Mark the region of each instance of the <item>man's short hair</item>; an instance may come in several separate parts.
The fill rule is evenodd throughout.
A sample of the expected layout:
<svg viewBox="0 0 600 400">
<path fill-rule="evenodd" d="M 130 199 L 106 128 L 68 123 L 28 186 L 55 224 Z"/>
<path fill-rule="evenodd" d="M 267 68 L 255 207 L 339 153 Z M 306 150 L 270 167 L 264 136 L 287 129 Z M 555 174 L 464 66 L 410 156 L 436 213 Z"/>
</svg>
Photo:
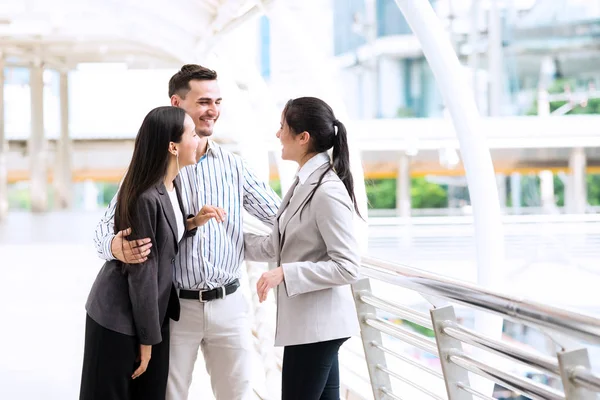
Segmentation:
<svg viewBox="0 0 600 400">
<path fill-rule="evenodd" d="M 183 98 L 184 98 L 191 89 L 189 83 L 191 80 L 217 80 L 217 75 L 216 71 L 207 68 L 196 64 L 186 64 L 175 74 L 171 78 L 169 82 L 169 98 L 176 94 Z"/>
</svg>

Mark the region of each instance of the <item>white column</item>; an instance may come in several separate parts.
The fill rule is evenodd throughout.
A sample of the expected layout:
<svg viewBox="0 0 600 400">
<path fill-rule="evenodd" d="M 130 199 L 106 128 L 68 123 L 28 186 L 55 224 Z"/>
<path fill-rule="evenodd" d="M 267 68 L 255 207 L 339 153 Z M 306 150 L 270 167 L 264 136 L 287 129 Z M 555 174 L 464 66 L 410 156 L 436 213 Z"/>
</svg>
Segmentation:
<svg viewBox="0 0 600 400">
<path fill-rule="evenodd" d="M 554 186 L 554 176 L 552 171 L 545 170 L 539 173 L 540 181 L 540 187 L 542 208 L 547 212 L 554 212 L 556 209 L 555 197 Z"/>
<path fill-rule="evenodd" d="M 88 179 L 83 182 L 82 189 L 83 193 L 82 194 L 83 203 L 83 207 L 85 211 L 94 211 L 98 209 L 99 205 L 98 198 L 99 194 L 99 190 L 94 181 Z"/>
<path fill-rule="evenodd" d="M 372 119 L 376 118 L 379 111 L 378 108 L 378 95 L 379 97 L 377 75 L 374 70 L 377 67 L 362 67 L 358 72 L 359 87 L 362 100 L 360 107 L 360 113 L 359 117 L 362 119 Z"/>
<path fill-rule="evenodd" d="M 489 48 L 488 53 L 489 75 L 489 112 L 490 116 L 497 116 L 501 115 L 502 99 L 504 81 L 502 49 L 502 30 L 500 14 L 498 6 L 498 0 L 491 0 L 490 4 L 488 28 L 488 38 Z"/>
<path fill-rule="evenodd" d="M 396 118 L 398 113 L 399 108 L 404 107 L 402 98 L 403 92 L 402 87 L 403 85 L 402 72 L 399 61 L 397 59 L 390 57 L 381 57 L 379 61 L 379 89 L 381 109 L 379 111 L 381 117 L 386 118 Z"/>
<path fill-rule="evenodd" d="M 480 11 L 479 6 L 479 0 L 472 0 L 471 11 L 470 9 L 471 22 L 469 40 L 471 49 L 471 53 L 469 57 L 469 63 L 472 73 L 472 79 L 473 91 L 478 108 L 481 110 L 481 106 L 479 103 L 479 99 L 480 95 L 478 78 L 479 62 L 479 48 L 478 48 L 480 40 L 479 21 L 479 15 Z"/>
<path fill-rule="evenodd" d="M 570 181 L 568 187 L 570 194 L 568 198 L 571 204 L 568 205 L 568 211 L 571 213 L 585 213 L 587 205 L 587 193 L 586 170 L 586 156 L 584 148 L 574 148 L 571 153 L 569 161 L 570 175 Z"/>
<path fill-rule="evenodd" d="M 60 127 L 61 125 L 60 137 L 57 147 L 57 153 L 55 167 L 54 179 L 56 191 L 55 192 L 55 204 L 58 209 L 66 209 L 71 207 L 73 195 L 72 190 L 71 152 L 72 151 L 69 129 L 69 96 L 68 75 L 68 71 L 60 71 Z"/>
<path fill-rule="evenodd" d="M 485 286 L 494 286 L 498 283 L 497 276 L 504 258 L 503 230 L 494 170 L 490 152 L 485 139 L 481 134 L 481 122 L 472 93 L 462 90 L 468 86 L 462 68 L 445 32 L 437 16 L 428 2 L 417 2 L 406 0 L 396 0 L 397 4 L 420 41 L 425 55 L 436 78 L 439 88 L 451 114 L 458 138 L 462 158 L 465 168 L 474 212 L 475 236 L 477 240 L 478 282 Z"/>
<path fill-rule="evenodd" d="M 547 56 L 542 59 L 540 67 L 540 73 L 538 87 L 538 116 L 550 116 L 550 108 L 548 88 L 553 81 L 553 77 L 556 71 L 554 65 L 553 61 L 551 57 Z"/>
<path fill-rule="evenodd" d="M 511 198 L 513 211 L 517 214 L 521 213 L 520 212 L 521 206 L 521 194 L 522 196 L 521 187 L 521 177 L 520 173 L 516 172 L 511 174 L 510 182 L 511 192 Z"/>
<path fill-rule="evenodd" d="M 367 98 L 373 97 L 373 101 L 362 103 L 365 104 L 371 103 L 372 107 L 371 111 L 366 118 L 377 118 L 381 113 L 381 95 L 380 88 L 379 59 L 375 52 L 375 42 L 377 39 L 377 5 L 376 0 L 365 0 L 365 36 L 369 49 L 370 57 L 365 69 L 365 84 L 366 82 L 365 94 L 368 94 Z"/>
<path fill-rule="evenodd" d="M 480 285 L 491 288 L 502 288 L 504 260 L 504 239 L 500 208 L 494 170 L 490 152 L 482 132 L 481 122 L 472 92 L 463 90 L 469 86 L 465 75 L 448 37 L 440 21 L 428 1 L 395 0 L 420 42 L 424 53 L 436 79 L 441 93 L 452 117 L 457 135 L 473 207 L 475 239 L 476 243 L 477 280 Z M 502 319 L 485 313 L 476 313 L 475 326 L 480 333 L 499 339 L 502 332 Z M 474 381 L 474 387 L 485 394 L 491 394 L 494 385 L 482 378 Z M 477 352 L 485 360 L 490 360 L 490 356 L 484 352 Z"/>
<path fill-rule="evenodd" d="M 548 116 L 550 115 L 550 111 L 549 94 L 547 90 L 545 88 L 539 87 L 538 90 L 538 101 L 537 108 L 538 116 Z"/>
<path fill-rule="evenodd" d="M 7 216 L 8 210 L 8 197 L 7 166 L 7 157 L 8 147 L 5 135 L 4 100 L 4 86 L 5 82 L 4 71 L 4 56 L 0 51 L 0 222 Z"/>
<path fill-rule="evenodd" d="M 43 73 L 44 69 L 42 63 L 38 61 L 34 64 L 30 70 L 31 108 L 31 131 L 29 143 L 28 143 L 30 163 L 30 184 L 31 206 L 33 212 L 44 212 L 47 208 L 47 169 L 46 150 L 47 146 L 44 131 L 44 116 L 43 97 L 44 88 Z"/>
<path fill-rule="evenodd" d="M 502 208 L 506 208 L 507 199 L 506 180 L 506 176 L 503 174 L 497 174 L 496 176 L 496 180 L 498 191 L 499 201 L 501 209 Z"/>
<path fill-rule="evenodd" d="M 396 191 L 396 211 L 400 217 L 406 218 L 411 216 L 411 194 L 410 157 L 403 152 L 401 152 L 399 161 Z"/>
</svg>

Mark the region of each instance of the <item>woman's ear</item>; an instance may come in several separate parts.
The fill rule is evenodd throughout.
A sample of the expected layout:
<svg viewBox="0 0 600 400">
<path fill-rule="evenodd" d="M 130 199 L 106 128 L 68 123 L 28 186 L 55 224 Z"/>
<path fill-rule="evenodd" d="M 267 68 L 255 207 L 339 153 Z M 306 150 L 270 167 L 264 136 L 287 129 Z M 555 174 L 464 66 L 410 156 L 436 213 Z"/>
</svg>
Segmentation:
<svg viewBox="0 0 600 400">
<path fill-rule="evenodd" d="M 169 147 L 169 151 L 172 155 L 177 156 L 178 152 L 177 148 L 174 142 L 170 142 Z"/>
<path fill-rule="evenodd" d="M 299 136 L 299 143 L 303 145 L 308 144 L 308 143 L 310 140 L 310 133 L 306 131 L 303 131 Z"/>
</svg>

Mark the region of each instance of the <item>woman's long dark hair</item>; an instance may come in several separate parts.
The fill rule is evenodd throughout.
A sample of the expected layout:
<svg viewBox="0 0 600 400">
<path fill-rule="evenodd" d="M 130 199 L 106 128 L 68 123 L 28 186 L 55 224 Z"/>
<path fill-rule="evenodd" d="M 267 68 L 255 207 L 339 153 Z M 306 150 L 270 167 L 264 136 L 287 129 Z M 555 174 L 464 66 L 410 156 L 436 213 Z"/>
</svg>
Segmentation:
<svg viewBox="0 0 600 400">
<path fill-rule="evenodd" d="M 132 227 L 132 235 L 136 232 L 136 227 L 132 226 L 136 217 L 134 213 L 137 201 L 142 193 L 163 180 L 166 174 L 169 160 L 169 142 L 179 143 L 184 131 L 185 110 L 170 106 L 154 108 L 145 118 L 137 134 L 132 158 L 118 193 L 115 214 L 115 233 L 128 228 Z"/>
<path fill-rule="evenodd" d="M 330 106 L 322 100 L 314 97 L 303 97 L 288 101 L 283 112 L 285 121 L 295 135 L 307 131 L 310 135 L 310 145 L 309 152 L 321 153 L 333 148 L 332 155 L 332 163 L 320 177 L 316 186 L 311 192 L 306 202 L 305 207 L 311 200 L 328 171 L 333 170 L 344 184 L 353 203 L 356 213 L 361 217 L 355 196 L 353 179 L 350 169 L 349 152 L 346 128 L 335 116 Z"/>
</svg>

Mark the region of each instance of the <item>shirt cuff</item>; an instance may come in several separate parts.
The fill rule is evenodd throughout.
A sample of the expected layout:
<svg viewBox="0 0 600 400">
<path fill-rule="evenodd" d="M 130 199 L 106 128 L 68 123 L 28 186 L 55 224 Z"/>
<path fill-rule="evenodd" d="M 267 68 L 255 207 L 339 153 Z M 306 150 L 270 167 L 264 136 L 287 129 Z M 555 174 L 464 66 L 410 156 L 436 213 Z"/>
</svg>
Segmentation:
<svg viewBox="0 0 600 400">
<path fill-rule="evenodd" d="M 103 251 L 102 258 L 103 258 L 108 261 L 114 260 L 116 259 L 113 255 L 111 249 L 112 240 L 113 240 L 116 235 L 112 234 L 111 235 L 107 235 L 103 240 L 102 247 Z"/>
</svg>

